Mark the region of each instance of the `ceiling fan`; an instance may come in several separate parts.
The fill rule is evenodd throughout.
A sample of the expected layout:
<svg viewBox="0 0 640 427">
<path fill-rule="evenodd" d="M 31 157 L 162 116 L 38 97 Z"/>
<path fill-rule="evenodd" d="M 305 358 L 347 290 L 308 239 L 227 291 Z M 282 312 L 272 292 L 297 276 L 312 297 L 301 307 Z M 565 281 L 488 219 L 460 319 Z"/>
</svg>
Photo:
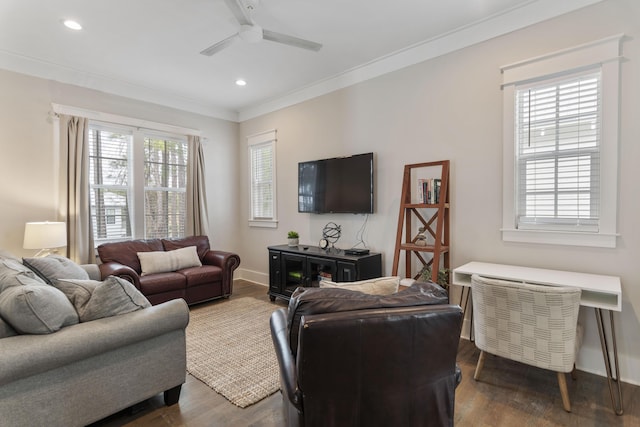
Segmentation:
<svg viewBox="0 0 640 427">
<path fill-rule="evenodd" d="M 252 43 L 259 42 L 263 40 L 271 41 L 309 50 L 316 51 L 321 50 L 322 44 L 280 33 L 264 29 L 253 21 L 251 14 L 259 4 L 260 0 L 225 0 L 227 5 L 234 15 L 240 26 L 239 32 L 223 40 L 216 43 L 200 52 L 202 55 L 211 56 L 216 53 L 229 46 L 239 39 Z"/>
</svg>

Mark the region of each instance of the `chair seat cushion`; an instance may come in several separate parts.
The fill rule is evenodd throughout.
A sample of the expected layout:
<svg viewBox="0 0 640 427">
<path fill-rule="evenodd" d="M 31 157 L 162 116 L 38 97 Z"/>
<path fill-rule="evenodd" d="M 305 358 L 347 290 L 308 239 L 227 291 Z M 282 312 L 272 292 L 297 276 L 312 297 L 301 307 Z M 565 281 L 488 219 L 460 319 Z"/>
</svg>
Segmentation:
<svg viewBox="0 0 640 427">
<path fill-rule="evenodd" d="M 287 324 L 290 348 L 295 357 L 297 352 L 299 329 L 301 318 L 305 315 L 382 308 L 405 307 L 424 305 L 448 304 L 448 295 L 446 290 L 432 282 L 415 282 L 408 289 L 389 295 L 372 295 L 339 288 L 318 288 L 300 287 L 293 293 L 289 302 Z"/>
</svg>

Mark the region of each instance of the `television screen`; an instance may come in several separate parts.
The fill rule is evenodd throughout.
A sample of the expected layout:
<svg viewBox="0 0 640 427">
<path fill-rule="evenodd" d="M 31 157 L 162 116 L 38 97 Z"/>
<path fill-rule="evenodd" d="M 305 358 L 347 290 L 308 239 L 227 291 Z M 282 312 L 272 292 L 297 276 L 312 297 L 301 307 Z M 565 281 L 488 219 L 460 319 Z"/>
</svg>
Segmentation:
<svg viewBox="0 0 640 427">
<path fill-rule="evenodd" d="M 312 213 L 373 213 L 374 196 L 373 191 L 373 152 L 351 156 L 318 160 L 298 163 L 298 211 Z"/>
</svg>

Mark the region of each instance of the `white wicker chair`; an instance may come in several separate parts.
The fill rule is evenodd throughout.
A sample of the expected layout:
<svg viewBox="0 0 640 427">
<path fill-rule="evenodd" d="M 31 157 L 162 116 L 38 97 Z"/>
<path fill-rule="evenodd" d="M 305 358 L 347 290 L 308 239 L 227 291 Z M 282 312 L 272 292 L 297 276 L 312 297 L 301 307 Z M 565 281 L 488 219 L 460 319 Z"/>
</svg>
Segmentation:
<svg viewBox="0 0 640 427">
<path fill-rule="evenodd" d="M 473 275 L 472 279 L 473 321 L 476 345 L 481 351 L 474 377 L 477 381 L 484 364 L 485 352 L 523 363 L 557 372 L 557 376 L 564 408 L 567 412 L 571 411 L 570 401 L 567 389 L 565 374 L 571 372 L 575 380 L 575 359 L 582 340 L 582 329 L 578 324 L 578 318 L 581 290 L 577 288 L 545 286 L 491 279 Z"/>
</svg>

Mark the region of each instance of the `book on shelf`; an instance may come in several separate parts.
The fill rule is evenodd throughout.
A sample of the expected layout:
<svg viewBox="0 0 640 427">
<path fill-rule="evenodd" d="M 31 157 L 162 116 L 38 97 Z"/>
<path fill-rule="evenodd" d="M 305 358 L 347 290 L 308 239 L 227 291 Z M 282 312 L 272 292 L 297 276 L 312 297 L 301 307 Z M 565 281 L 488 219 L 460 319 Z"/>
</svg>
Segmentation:
<svg viewBox="0 0 640 427">
<path fill-rule="evenodd" d="M 417 192 L 417 203 L 428 204 L 435 204 L 439 203 L 441 180 L 440 178 L 434 178 L 424 179 L 420 178 L 422 179 L 418 179 Z"/>
<path fill-rule="evenodd" d="M 330 272 L 326 272 L 322 271 L 318 273 L 318 278 L 317 278 L 319 282 L 325 280 L 330 281 L 332 280 L 332 276 Z"/>
<path fill-rule="evenodd" d="M 441 179 L 437 178 L 434 181 L 433 185 L 434 191 L 433 189 L 434 197 L 433 195 L 434 200 L 433 203 L 438 204 L 440 201 L 440 199 Z"/>
</svg>

